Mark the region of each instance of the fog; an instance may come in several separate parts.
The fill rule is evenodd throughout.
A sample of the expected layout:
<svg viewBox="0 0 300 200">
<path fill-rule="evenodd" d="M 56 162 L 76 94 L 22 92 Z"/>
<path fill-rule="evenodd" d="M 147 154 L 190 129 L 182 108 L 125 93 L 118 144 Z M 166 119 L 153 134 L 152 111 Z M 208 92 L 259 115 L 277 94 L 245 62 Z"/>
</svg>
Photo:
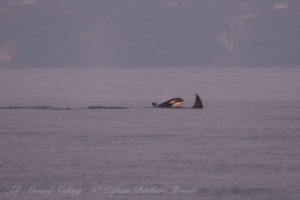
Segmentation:
<svg viewBox="0 0 300 200">
<path fill-rule="evenodd" d="M 226 66 L 271 67 L 300 66 L 300 23 L 300 0 L 283 0 L 279 1 L 269 0 L 258 1 L 248 0 L 126 0 L 50 0 L 1 0 L 0 5 L 0 68 L 15 68 L 34 67 L 38 68 L 53 67 L 95 67 L 99 68 L 112 67 L 140 67 L 205 66 Z"/>
<path fill-rule="evenodd" d="M 24 105 L 43 105 L 66 106 L 88 106 L 92 105 L 115 106 L 130 106 L 134 107 L 147 106 L 152 102 L 160 102 L 169 98 L 176 97 L 182 97 L 185 101 L 183 105 L 187 107 L 192 105 L 194 100 L 194 94 L 198 93 L 206 104 L 210 104 L 216 101 L 300 101 L 300 95 L 298 91 L 300 80 L 300 69 L 294 68 L 279 69 L 277 68 L 255 69 L 234 67 L 226 68 L 203 67 L 199 68 L 187 67 L 189 68 L 167 68 L 163 69 L 157 68 L 137 69 L 127 68 L 101 69 L 97 68 L 79 69 L 62 68 L 42 69 L 5 69 L 0 70 L 0 76 L 1 106 Z"/>
</svg>

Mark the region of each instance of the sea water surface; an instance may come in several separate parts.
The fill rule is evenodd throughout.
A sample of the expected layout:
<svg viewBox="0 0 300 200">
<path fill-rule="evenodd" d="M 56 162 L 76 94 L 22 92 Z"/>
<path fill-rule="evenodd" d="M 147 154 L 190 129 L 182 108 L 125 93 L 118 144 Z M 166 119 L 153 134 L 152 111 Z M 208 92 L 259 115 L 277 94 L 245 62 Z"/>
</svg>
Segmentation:
<svg viewBox="0 0 300 200">
<path fill-rule="evenodd" d="M 93 69 L 44 69 L 0 70 L 0 181 L 0 199 L 8 200 L 71 199 L 196 199 L 250 199 L 265 200 L 300 199 L 300 101 L 298 92 L 300 70 L 290 69 L 194 68 L 182 69 L 117 69 L 113 70 Z M 149 103 L 179 96 L 185 99 L 184 108 L 176 109 L 156 109 L 148 107 Z M 194 93 L 199 93 L 204 103 L 204 109 L 189 109 L 194 100 Z"/>
</svg>

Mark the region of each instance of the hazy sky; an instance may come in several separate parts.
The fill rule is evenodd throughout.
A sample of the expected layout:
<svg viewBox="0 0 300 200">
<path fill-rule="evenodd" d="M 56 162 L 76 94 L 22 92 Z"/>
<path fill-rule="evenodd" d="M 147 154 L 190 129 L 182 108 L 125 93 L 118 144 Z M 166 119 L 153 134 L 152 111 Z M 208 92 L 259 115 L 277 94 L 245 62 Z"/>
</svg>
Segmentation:
<svg viewBox="0 0 300 200">
<path fill-rule="evenodd" d="M 8 68 L 21 67 L 115 67 L 145 67 L 156 66 L 160 67 L 181 66 L 247 66 L 254 67 L 275 66 L 279 67 L 294 66 L 300 66 L 300 0 L 294 0 L 84 0 L 0 0 L 0 67 Z"/>
</svg>

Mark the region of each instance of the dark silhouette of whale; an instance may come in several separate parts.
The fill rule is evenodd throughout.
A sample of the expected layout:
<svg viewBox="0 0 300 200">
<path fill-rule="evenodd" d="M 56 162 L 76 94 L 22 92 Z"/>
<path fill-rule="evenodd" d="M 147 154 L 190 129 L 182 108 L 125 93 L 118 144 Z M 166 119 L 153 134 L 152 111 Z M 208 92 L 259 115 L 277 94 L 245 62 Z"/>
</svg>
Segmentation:
<svg viewBox="0 0 300 200">
<path fill-rule="evenodd" d="M 30 109 L 49 110 L 76 110 L 91 109 L 95 110 L 96 109 L 127 109 L 131 107 L 113 106 L 95 106 L 71 108 L 72 107 L 62 107 L 42 106 L 38 105 L 36 106 L 12 106 L 4 107 L 0 106 L 0 110 L 5 109 Z M 152 106 L 156 108 L 180 108 L 184 101 L 182 98 L 176 97 L 178 98 L 173 98 L 159 104 L 155 103 L 152 103 Z M 196 97 L 194 105 L 191 107 L 184 107 L 186 108 L 201 109 L 203 108 L 203 104 L 198 94 L 196 94 Z"/>
<path fill-rule="evenodd" d="M 182 98 L 176 97 L 178 98 L 173 98 L 159 104 L 155 103 L 151 103 L 153 107 L 158 108 L 177 108 L 181 107 L 182 103 L 183 105 L 184 100 Z M 190 108 L 194 108 L 201 109 L 203 108 L 203 104 L 201 99 L 197 93 L 196 96 L 196 97 L 194 105 Z"/>
<path fill-rule="evenodd" d="M 196 108 L 201 109 L 203 108 L 203 104 L 201 99 L 200 98 L 198 94 L 196 94 L 196 97 L 195 102 L 192 108 Z"/>
</svg>

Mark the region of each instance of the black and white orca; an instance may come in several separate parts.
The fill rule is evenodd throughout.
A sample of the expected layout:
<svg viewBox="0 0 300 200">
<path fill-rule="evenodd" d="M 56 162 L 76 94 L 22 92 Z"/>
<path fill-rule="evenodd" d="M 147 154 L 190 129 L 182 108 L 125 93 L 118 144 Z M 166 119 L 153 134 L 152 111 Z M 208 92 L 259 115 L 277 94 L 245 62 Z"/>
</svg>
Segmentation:
<svg viewBox="0 0 300 200">
<path fill-rule="evenodd" d="M 159 104 L 155 103 L 152 103 L 153 107 L 162 108 L 177 108 L 181 107 L 181 106 L 183 103 L 183 99 L 181 98 L 173 98 L 169 100 Z"/>
<path fill-rule="evenodd" d="M 173 98 L 167 101 L 163 102 L 159 104 L 155 103 L 152 103 L 152 106 L 156 108 L 177 108 L 181 107 L 182 103 L 183 105 L 184 100 L 182 98 L 176 97 L 178 98 Z M 200 98 L 198 94 L 196 94 L 196 97 L 194 105 L 190 108 L 194 108 L 201 109 L 203 108 L 203 104 L 201 99 Z"/>
</svg>

